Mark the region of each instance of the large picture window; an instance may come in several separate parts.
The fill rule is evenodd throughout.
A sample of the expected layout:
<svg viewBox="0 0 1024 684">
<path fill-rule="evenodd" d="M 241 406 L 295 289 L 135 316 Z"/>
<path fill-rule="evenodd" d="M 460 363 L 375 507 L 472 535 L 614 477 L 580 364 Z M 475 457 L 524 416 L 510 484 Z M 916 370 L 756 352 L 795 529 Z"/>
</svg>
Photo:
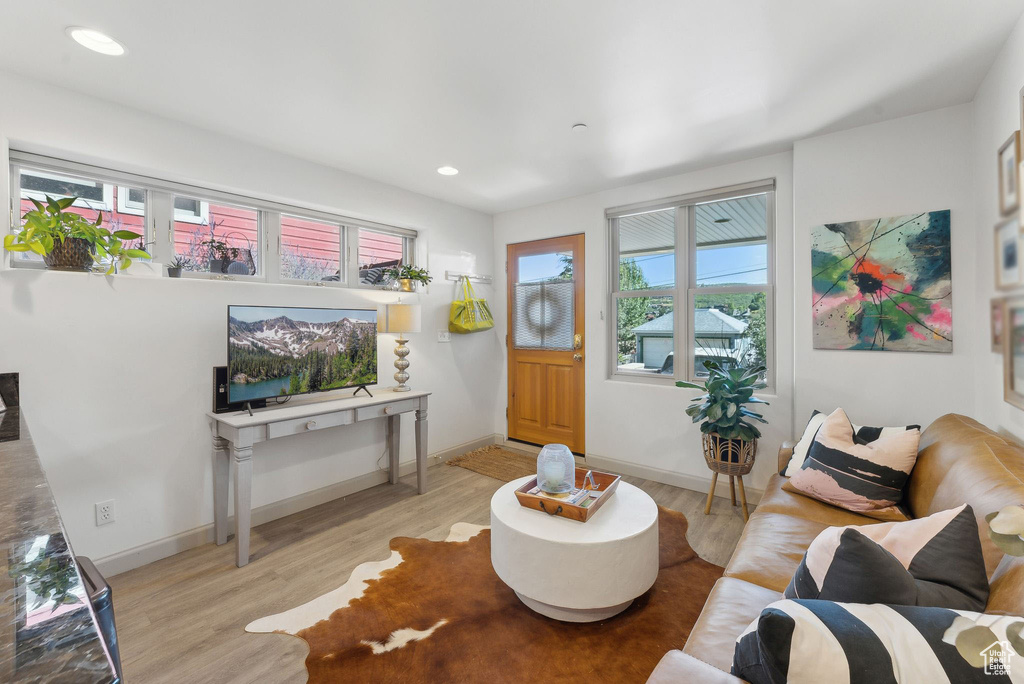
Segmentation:
<svg viewBox="0 0 1024 684">
<path fill-rule="evenodd" d="M 770 181 L 608 211 L 611 250 L 610 303 L 614 318 L 610 374 L 619 377 L 664 382 L 706 378 L 705 362 L 712 361 L 727 367 L 759 365 L 767 366 L 766 380 L 771 384 L 773 367 L 773 284 L 774 184 Z"/>
</svg>

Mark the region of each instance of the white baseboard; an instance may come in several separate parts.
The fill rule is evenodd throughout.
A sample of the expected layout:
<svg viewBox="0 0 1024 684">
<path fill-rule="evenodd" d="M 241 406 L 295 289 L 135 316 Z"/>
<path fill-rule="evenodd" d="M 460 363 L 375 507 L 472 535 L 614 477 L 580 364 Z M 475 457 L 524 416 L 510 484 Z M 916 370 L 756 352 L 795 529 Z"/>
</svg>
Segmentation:
<svg viewBox="0 0 1024 684">
<path fill-rule="evenodd" d="M 621 474 L 638 477 L 699 492 L 706 494 L 710 486 L 711 480 L 710 470 L 708 476 L 696 476 L 623 461 L 593 454 L 587 454 L 586 461 L 589 466 Z M 748 503 L 757 504 L 763 495 L 763 490 L 744 484 L 744 489 Z M 720 476 L 716 485 L 715 496 L 729 498 L 728 477 Z"/>
<path fill-rule="evenodd" d="M 213 523 L 193 528 L 193 529 L 98 559 L 92 559 L 101 573 L 108 578 L 214 541 Z M 252 526 L 257 526 L 387 482 L 389 473 L 385 470 L 379 470 L 255 508 L 252 512 Z M 469 451 L 503 441 L 502 435 L 493 434 L 428 455 L 428 467 L 441 463 Z M 416 472 L 416 466 L 414 460 L 399 464 L 400 477 Z M 233 515 L 229 519 L 229 528 L 233 528 L 234 520 Z"/>
</svg>

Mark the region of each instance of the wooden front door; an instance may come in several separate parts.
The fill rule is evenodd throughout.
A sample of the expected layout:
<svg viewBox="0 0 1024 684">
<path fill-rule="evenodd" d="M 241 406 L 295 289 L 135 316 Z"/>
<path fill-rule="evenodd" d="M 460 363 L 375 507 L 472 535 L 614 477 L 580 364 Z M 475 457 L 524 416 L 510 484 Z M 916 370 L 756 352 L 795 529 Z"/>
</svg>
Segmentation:
<svg viewBox="0 0 1024 684">
<path fill-rule="evenodd" d="M 584 235 L 576 235 L 508 245 L 507 263 L 508 295 L 508 430 L 509 438 L 535 444 L 560 443 L 581 454 L 585 453 L 584 421 L 585 372 L 584 287 L 585 264 L 584 253 Z"/>
</svg>

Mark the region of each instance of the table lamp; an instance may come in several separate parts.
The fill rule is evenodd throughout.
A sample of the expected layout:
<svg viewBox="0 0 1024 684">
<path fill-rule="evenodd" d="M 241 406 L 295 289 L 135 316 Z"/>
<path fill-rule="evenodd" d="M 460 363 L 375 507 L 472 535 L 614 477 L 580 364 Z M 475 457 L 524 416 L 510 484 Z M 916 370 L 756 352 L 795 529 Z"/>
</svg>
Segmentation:
<svg viewBox="0 0 1024 684">
<path fill-rule="evenodd" d="M 405 344 L 409 341 L 403 337 L 405 333 L 414 333 L 420 331 L 421 316 L 421 309 L 419 305 L 402 304 L 400 300 L 394 304 L 385 304 L 378 311 L 377 328 L 378 332 L 397 334 L 396 345 L 394 352 L 397 358 L 393 365 L 399 370 L 393 375 L 398 385 L 392 389 L 397 392 L 411 391 L 405 384 L 409 379 L 409 375 L 406 371 L 410 364 L 406 357 L 411 352 Z"/>
</svg>

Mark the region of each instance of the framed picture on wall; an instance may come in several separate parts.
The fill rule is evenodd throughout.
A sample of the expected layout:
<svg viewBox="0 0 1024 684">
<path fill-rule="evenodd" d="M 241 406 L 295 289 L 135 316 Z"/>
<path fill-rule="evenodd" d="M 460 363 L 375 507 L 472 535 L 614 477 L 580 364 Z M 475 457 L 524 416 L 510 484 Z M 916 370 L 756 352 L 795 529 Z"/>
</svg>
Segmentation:
<svg viewBox="0 0 1024 684">
<path fill-rule="evenodd" d="M 1017 286 L 1021 283 L 1020 248 L 1020 231 L 1015 216 L 998 223 L 995 228 L 995 261 L 996 287 L 1000 289 L 1009 289 Z"/>
<path fill-rule="evenodd" d="M 1024 409 L 1024 297 L 1017 297 L 1006 300 L 1004 310 L 1003 362 L 1004 370 L 1004 400 L 1014 406 Z"/>
<path fill-rule="evenodd" d="M 1020 112 L 1021 126 L 1020 131 L 1024 131 L 1024 87 L 1022 87 L 1019 93 L 1019 106 Z"/>
<path fill-rule="evenodd" d="M 1005 298 L 999 297 L 992 299 L 990 305 L 991 335 L 992 351 L 996 353 L 1003 353 L 1003 347 L 1004 322 L 1005 310 Z"/>
<path fill-rule="evenodd" d="M 1000 213 L 1005 216 L 1014 212 L 1019 206 L 1019 194 L 1018 169 L 1020 161 L 1019 131 L 1015 131 L 1010 137 L 1000 148 L 998 154 L 998 178 L 1000 187 L 999 193 Z"/>
</svg>

